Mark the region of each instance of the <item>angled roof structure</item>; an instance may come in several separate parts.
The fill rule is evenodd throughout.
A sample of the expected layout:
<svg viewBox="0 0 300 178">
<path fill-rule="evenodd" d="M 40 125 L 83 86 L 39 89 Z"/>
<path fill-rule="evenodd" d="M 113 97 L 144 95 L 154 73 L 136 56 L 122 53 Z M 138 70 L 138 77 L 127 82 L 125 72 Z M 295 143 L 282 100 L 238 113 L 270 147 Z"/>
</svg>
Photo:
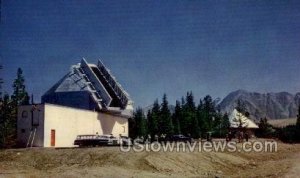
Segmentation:
<svg viewBox="0 0 300 178">
<path fill-rule="evenodd" d="M 90 64 L 83 58 L 79 64 L 71 66 L 70 72 L 69 72 L 42 96 L 42 103 L 48 103 L 57 104 L 85 109 L 95 110 L 114 113 L 126 115 L 131 115 L 133 108 L 133 101 L 131 100 L 129 95 L 118 82 L 115 77 L 111 74 L 110 70 L 105 67 L 103 63 L 99 60 L 97 64 Z"/>
<path fill-rule="evenodd" d="M 241 113 L 239 112 L 238 112 L 235 108 L 229 116 L 230 126 L 232 128 L 237 128 L 241 125 L 244 128 L 254 129 L 259 128 L 253 121 Z"/>
</svg>

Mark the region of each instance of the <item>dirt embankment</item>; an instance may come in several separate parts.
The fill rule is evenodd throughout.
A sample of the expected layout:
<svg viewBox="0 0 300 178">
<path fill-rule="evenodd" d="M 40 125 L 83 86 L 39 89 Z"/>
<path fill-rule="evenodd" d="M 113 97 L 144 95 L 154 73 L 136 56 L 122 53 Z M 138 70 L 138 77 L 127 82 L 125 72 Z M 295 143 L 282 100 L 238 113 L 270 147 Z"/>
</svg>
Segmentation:
<svg viewBox="0 0 300 178">
<path fill-rule="evenodd" d="M 0 177 L 157 177 L 253 177 L 297 177 L 300 173 L 300 144 L 293 145 L 278 143 L 278 153 L 230 153 L 212 152 L 208 153 L 198 152 L 139 152 L 121 152 L 118 147 L 83 148 L 81 149 L 50 149 L 42 148 L 26 149 L 0 150 Z"/>
</svg>

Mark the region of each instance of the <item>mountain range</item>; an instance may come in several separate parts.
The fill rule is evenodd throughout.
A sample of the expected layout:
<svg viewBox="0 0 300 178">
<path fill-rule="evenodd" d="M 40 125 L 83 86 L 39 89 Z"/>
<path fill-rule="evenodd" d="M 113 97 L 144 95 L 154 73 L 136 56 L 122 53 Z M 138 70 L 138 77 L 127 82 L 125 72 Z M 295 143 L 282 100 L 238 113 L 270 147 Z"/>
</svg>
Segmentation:
<svg viewBox="0 0 300 178">
<path fill-rule="evenodd" d="M 236 106 L 239 99 L 244 104 L 246 109 L 250 114 L 251 119 L 258 120 L 261 118 L 267 117 L 269 119 L 277 119 L 296 118 L 298 113 L 298 107 L 300 103 L 300 93 L 292 94 L 287 92 L 269 93 L 265 93 L 251 92 L 244 90 L 238 90 L 228 94 L 218 105 L 222 113 L 231 113 Z M 151 110 L 153 105 L 149 105 L 143 109 L 145 115 L 147 115 L 148 110 Z M 174 113 L 175 109 L 175 105 L 169 105 L 170 113 Z"/>
<path fill-rule="evenodd" d="M 253 119 L 257 119 L 265 117 L 269 119 L 273 119 L 292 118 L 296 117 L 298 112 L 298 106 L 300 103 L 300 93 L 292 94 L 287 92 L 271 93 L 263 93 L 251 92 L 244 90 L 238 90 L 229 94 L 221 101 L 219 105 L 222 112 L 231 112 L 236 106 L 237 101 L 240 100 L 244 103 L 247 110 L 252 118 Z"/>
</svg>

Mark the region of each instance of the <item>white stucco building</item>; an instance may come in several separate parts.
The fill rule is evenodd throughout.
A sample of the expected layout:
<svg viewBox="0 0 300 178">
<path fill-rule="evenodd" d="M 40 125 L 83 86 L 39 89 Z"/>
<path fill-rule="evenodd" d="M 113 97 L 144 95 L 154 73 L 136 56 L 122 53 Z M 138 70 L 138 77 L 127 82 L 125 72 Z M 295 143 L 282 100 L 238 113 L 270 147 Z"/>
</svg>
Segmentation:
<svg viewBox="0 0 300 178">
<path fill-rule="evenodd" d="M 24 147 L 72 147 L 77 135 L 86 134 L 112 134 L 117 137 L 121 134 L 123 136 L 128 136 L 128 118 L 120 115 L 115 115 L 104 113 L 56 105 L 50 104 L 40 104 L 35 106 L 29 105 L 19 107 L 18 116 L 18 142 L 19 146 Z"/>
</svg>

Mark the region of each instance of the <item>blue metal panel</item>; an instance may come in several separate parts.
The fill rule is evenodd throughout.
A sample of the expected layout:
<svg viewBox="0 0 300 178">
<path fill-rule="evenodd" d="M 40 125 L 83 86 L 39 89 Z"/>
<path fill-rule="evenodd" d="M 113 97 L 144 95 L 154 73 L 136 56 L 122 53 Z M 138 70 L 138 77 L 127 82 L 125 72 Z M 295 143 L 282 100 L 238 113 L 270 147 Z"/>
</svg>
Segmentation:
<svg viewBox="0 0 300 178">
<path fill-rule="evenodd" d="M 67 91 L 69 92 L 58 92 L 47 95 L 44 95 L 42 98 L 42 102 L 44 103 L 48 103 L 61 105 L 71 107 L 85 109 L 91 110 L 95 110 L 97 107 L 93 101 L 91 100 L 90 93 L 87 91 L 77 91 L 73 92 Z"/>
</svg>

